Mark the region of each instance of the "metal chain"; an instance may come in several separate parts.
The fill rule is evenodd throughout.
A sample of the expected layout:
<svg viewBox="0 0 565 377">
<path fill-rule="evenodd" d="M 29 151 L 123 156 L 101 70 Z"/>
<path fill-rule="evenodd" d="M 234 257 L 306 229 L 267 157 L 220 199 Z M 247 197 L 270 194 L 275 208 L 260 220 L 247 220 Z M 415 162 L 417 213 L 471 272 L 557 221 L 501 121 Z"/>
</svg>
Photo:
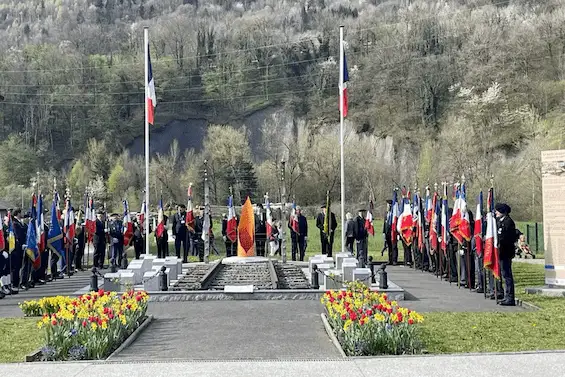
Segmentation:
<svg viewBox="0 0 565 377">
<path fill-rule="evenodd" d="M 337 283 L 344 284 L 345 284 L 345 281 L 341 279 L 342 280 L 337 279 L 333 276 L 330 275 L 332 274 L 327 274 L 323 271 L 321 270 L 317 267 L 316 266 L 313 270 L 313 272 L 319 272 L 321 273 L 332 280 Z M 370 276 L 364 279 L 359 280 L 355 280 L 365 283 L 367 281 L 371 281 L 375 276 L 376 278 L 376 273 L 372 272 Z"/>
</svg>

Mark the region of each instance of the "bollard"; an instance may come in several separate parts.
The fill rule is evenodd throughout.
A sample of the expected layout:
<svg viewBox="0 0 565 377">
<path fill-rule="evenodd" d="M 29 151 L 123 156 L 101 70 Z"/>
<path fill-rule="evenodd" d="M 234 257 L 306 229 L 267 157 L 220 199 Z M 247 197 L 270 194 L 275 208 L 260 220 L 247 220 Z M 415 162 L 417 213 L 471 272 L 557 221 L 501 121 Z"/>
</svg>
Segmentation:
<svg viewBox="0 0 565 377">
<path fill-rule="evenodd" d="M 90 278 L 90 290 L 95 292 L 99 290 L 98 285 L 98 279 L 96 266 L 91 269 L 92 274 Z"/>
<path fill-rule="evenodd" d="M 371 256 L 369 256 L 369 267 L 371 271 L 371 283 L 376 283 L 375 272 L 375 264 L 373 261 L 373 257 Z"/>
<path fill-rule="evenodd" d="M 168 290 L 167 277 L 166 272 L 165 274 L 166 268 L 165 266 L 162 266 L 159 275 L 159 290 L 162 291 L 166 291 Z"/>
<path fill-rule="evenodd" d="M 313 264 L 312 267 L 312 277 L 311 275 L 312 281 L 312 289 L 319 289 L 319 278 L 317 264 Z"/>
<path fill-rule="evenodd" d="M 379 278 L 379 289 L 387 289 L 388 287 L 388 281 L 387 272 L 385 271 L 386 265 L 387 264 L 381 264 L 381 265 L 378 272 Z"/>
<path fill-rule="evenodd" d="M 122 263 L 121 268 L 123 269 L 127 269 L 128 265 L 127 254 L 124 254 L 121 261 Z"/>
<path fill-rule="evenodd" d="M 112 259 L 111 264 L 111 268 L 110 266 L 111 273 L 117 273 L 118 269 L 114 261 Z"/>
</svg>

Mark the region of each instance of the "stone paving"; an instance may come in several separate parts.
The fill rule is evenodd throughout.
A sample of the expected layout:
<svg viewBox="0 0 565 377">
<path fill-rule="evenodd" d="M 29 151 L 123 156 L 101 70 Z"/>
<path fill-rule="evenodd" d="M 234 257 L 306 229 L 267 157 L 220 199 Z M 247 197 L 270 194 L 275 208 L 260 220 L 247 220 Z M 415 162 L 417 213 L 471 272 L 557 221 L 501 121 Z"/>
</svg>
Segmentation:
<svg viewBox="0 0 565 377">
<path fill-rule="evenodd" d="M 202 302 L 185 302 L 151 303 L 149 311 L 155 318 L 149 326 L 132 345 L 116 356 L 115 360 L 147 360 L 204 359 L 213 360 L 245 359 L 338 358 L 339 354 L 327 335 L 320 318 L 321 306 L 318 301 L 204 301 Z"/>
</svg>

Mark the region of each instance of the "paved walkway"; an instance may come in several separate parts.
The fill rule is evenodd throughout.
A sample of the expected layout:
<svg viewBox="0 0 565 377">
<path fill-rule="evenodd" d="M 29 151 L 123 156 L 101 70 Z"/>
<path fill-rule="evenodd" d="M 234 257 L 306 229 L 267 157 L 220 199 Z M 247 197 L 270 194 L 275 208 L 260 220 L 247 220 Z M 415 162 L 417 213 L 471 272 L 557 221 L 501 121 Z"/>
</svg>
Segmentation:
<svg viewBox="0 0 565 377">
<path fill-rule="evenodd" d="M 39 375 L 106 377 L 106 376 L 165 377 L 217 377 L 221 376 L 238 377 L 285 377 L 289 376 L 312 377 L 332 377 L 336 376 L 359 377 L 366 377 L 378 375 L 391 375 L 395 377 L 445 377 L 462 376 L 485 377 L 530 377 L 534 376 L 555 377 L 562 377 L 565 369 L 565 354 L 560 352 L 548 353 L 512 354 L 495 355 L 491 354 L 475 355 L 416 357 L 391 357 L 364 359 L 315 361 L 311 360 L 277 361 L 254 361 L 178 362 L 156 363 L 147 362 L 127 363 L 46 363 L 6 364 L 0 365 L 0 375 L 14 377 L 25 377 Z"/>
<path fill-rule="evenodd" d="M 149 326 L 132 345 L 116 356 L 114 360 L 167 360 L 214 359 L 218 360 L 241 359 L 336 358 L 339 354 L 325 332 L 320 316 L 322 309 L 318 301 L 201 301 L 199 302 L 183 302 L 151 303 L 148 311 L 156 317 Z"/>
<path fill-rule="evenodd" d="M 421 312 L 433 312 L 438 311 L 449 312 L 473 312 L 496 311 L 506 311 L 527 310 L 519 307 L 504 307 L 496 304 L 494 300 L 489 300 L 484 298 L 484 294 L 478 294 L 462 287 L 458 288 L 456 283 L 450 284 L 446 281 L 441 280 L 433 274 L 402 266 L 388 266 L 386 269 L 389 279 L 401 287 L 405 290 L 405 301 L 402 301 L 402 305 L 414 310 Z"/>
</svg>

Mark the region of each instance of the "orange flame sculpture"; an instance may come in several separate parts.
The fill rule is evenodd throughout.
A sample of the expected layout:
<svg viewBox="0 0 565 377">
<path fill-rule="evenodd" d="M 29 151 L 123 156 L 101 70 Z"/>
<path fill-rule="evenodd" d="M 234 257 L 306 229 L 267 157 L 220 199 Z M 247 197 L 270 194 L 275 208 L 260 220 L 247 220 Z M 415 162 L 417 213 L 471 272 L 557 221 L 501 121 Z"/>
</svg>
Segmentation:
<svg viewBox="0 0 565 377">
<path fill-rule="evenodd" d="M 248 196 L 241 210 L 240 221 L 238 227 L 238 250 L 237 257 L 251 257 L 255 256 L 255 219 L 252 205 Z"/>
</svg>

